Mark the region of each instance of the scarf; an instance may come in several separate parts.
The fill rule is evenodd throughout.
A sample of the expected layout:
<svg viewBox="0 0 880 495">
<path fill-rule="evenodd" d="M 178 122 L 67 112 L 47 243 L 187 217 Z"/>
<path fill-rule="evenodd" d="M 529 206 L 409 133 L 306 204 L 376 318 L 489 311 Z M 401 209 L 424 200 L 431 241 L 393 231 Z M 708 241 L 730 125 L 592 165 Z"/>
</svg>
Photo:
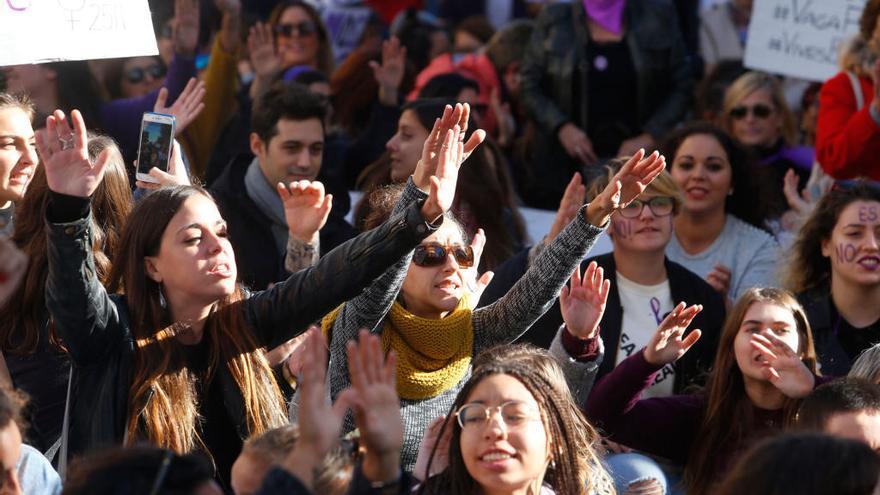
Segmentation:
<svg viewBox="0 0 880 495">
<path fill-rule="evenodd" d="M 465 296 L 451 313 L 441 319 L 422 318 L 410 313 L 398 301 L 393 304 L 383 323 L 381 339 L 385 353 L 393 349 L 397 355 L 397 390 L 401 398 L 411 400 L 422 400 L 435 397 L 455 386 L 467 374 L 471 362 L 473 349 L 472 304 L 469 297 Z M 342 305 L 322 319 L 322 330 L 327 334 L 338 316 Z"/>
<path fill-rule="evenodd" d="M 617 35 L 622 34 L 623 11 L 627 0 L 582 0 L 587 16 L 605 29 Z"/>
<path fill-rule="evenodd" d="M 288 228 L 284 212 L 283 202 L 275 189 L 269 183 L 260 169 L 258 159 L 255 157 L 246 171 L 244 183 L 247 195 L 256 205 L 261 212 L 270 220 L 272 233 L 278 252 L 285 253 L 288 239 Z"/>
</svg>

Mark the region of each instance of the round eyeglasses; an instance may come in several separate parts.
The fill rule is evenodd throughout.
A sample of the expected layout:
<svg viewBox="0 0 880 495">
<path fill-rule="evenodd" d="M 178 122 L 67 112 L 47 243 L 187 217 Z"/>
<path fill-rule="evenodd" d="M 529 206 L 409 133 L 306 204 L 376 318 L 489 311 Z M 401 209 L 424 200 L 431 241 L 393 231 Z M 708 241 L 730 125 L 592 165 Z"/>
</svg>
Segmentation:
<svg viewBox="0 0 880 495">
<path fill-rule="evenodd" d="M 518 401 L 508 401 L 498 406 L 488 407 L 479 403 L 471 403 L 461 406 L 455 413 L 458 424 L 463 429 L 473 429 L 483 427 L 489 423 L 494 413 L 499 414 L 502 422 L 509 428 L 517 428 L 533 421 L 540 421 L 540 413 L 532 406 L 526 403 Z"/>
</svg>

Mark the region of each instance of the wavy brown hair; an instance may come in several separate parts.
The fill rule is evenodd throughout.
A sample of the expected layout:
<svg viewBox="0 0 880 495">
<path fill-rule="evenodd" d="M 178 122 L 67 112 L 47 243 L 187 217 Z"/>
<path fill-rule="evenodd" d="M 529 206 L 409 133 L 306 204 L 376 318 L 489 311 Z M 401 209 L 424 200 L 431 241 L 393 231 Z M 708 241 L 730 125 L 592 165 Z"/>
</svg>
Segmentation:
<svg viewBox="0 0 880 495">
<path fill-rule="evenodd" d="M 48 316 L 45 304 L 45 285 L 48 274 L 47 239 L 45 220 L 50 193 L 44 169 L 39 166 L 23 199 L 17 206 L 12 241 L 28 255 L 29 263 L 24 281 L 0 310 L 0 347 L 4 352 L 19 355 L 30 355 L 37 350 Z M 90 199 L 91 205 L 92 248 L 98 280 L 105 284 L 109 279 L 111 260 L 119 247 L 121 232 L 131 208 L 132 198 L 127 172 L 121 154 L 114 141 L 107 136 L 95 135 L 89 138 L 88 147 L 89 159 L 94 161 L 103 150 L 110 149 L 111 156 L 102 181 Z M 60 350 L 60 343 L 51 324 L 49 330 L 49 343 Z"/>
<path fill-rule="evenodd" d="M 231 295 L 216 303 L 205 324 L 204 337 L 208 339 L 208 365 L 204 375 L 200 376 L 186 367 L 185 348 L 175 337 L 181 326 L 172 321 L 170 312 L 159 303 L 160 285 L 147 276 L 144 259 L 158 254 L 163 233 L 171 220 L 189 198 L 199 195 L 211 198 L 205 190 L 196 186 L 178 186 L 158 189 L 141 200 L 133 210 L 122 238 L 123 249 L 114 263 L 109 286 L 109 291 L 123 290 L 130 313 L 138 317 L 132 319 L 132 331 L 136 344 L 132 382 L 129 390 L 127 428 L 130 442 L 145 440 L 182 454 L 204 445 L 196 430 L 196 424 L 199 419 L 196 386 L 197 381 L 207 382 L 213 379 L 220 366 L 226 366 L 242 397 L 249 434 L 260 434 L 287 421 L 282 394 L 261 349 L 255 341 L 244 317 L 242 305 L 245 296 L 239 285 Z"/>
<path fill-rule="evenodd" d="M 482 492 L 478 483 L 467 470 L 460 448 L 461 429 L 454 417 L 455 412 L 467 402 L 476 386 L 485 378 L 501 374 L 511 376 L 523 384 L 535 399 L 541 412 L 543 426 L 550 441 L 551 465 L 547 467 L 543 480 L 551 486 L 555 493 L 570 495 L 594 493 L 614 493 L 613 488 L 606 484 L 609 475 L 600 465 L 592 463 L 596 458 L 592 445 L 585 443 L 586 439 L 596 437 L 595 432 L 577 407 L 572 410 L 570 398 L 557 388 L 548 377 L 528 364 L 527 360 L 509 359 L 488 361 L 476 368 L 457 396 L 440 432 L 441 438 L 447 428 L 452 428 L 449 452 L 449 465 L 445 471 L 425 481 L 416 492 L 420 495 L 470 494 Z M 428 465 L 428 473 L 436 451 L 435 447 Z M 601 491 L 607 486 L 610 491 Z"/>
<path fill-rule="evenodd" d="M 880 202 L 880 189 L 864 180 L 860 180 L 850 187 L 835 186 L 821 198 L 800 230 L 797 238 L 790 251 L 789 262 L 784 275 L 786 287 L 796 293 L 819 287 L 830 286 L 830 281 L 832 268 L 830 259 L 822 254 L 822 244 L 830 239 L 834 228 L 843 210 L 852 203 L 858 201 Z"/>
<path fill-rule="evenodd" d="M 779 306 L 791 312 L 796 324 L 799 337 L 799 353 L 803 362 L 814 375 L 818 375 L 816 354 L 808 321 L 803 309 L 793 295 L 786 290 L 774 288 L 754 288 L 744 292 L 729 313 L 720 337 L 713 368 L 708 378 L 704 393 L 706 397 L 706 409 L 693 444 L 690 449 L 684 475 L 688 495 L 702 495 L 710 493 L 719 469 L 717 451 L 737 446 L 747 438 L 753 422 L 753 408 L 746 392 L 742 373 L 737 364 L 734 351 L 734 342 L 747 311 L 753 304 L 761 302 Z M 783 408 L 786 425 L 793 424 L 800 400 L 786 398 Z"/>
</svg>

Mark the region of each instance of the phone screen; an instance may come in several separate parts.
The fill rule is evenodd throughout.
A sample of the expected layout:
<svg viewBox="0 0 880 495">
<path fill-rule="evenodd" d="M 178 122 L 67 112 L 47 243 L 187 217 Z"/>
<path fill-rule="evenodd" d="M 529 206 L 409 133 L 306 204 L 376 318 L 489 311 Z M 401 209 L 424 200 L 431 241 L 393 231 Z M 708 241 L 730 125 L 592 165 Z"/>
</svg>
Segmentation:
<svg viewBox="0 0 880 495">
<path fill-rule="evenodd" d="M 144 119 L 142 123 L 140 146 L 138 154 L 138 172 L 142 174 L 148 174 L 152 167 L 156 167 L 164 172 L 168 172 L 168 162 L 172 144 L 173 134 L 173 125 Z"/>
</svg>

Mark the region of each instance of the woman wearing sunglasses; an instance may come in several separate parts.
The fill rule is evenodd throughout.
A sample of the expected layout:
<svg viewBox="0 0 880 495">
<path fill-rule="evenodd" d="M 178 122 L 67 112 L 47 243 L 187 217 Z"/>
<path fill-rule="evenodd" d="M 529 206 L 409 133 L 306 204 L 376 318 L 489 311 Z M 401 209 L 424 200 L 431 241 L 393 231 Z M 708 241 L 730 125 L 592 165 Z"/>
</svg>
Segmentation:
<svg viewBox="0 0 880 495">
<path fill-rule="evenodd" d="M 325 318 L 321 325 L 330 333 L 332 366 L 330 372 L 331 395 L 335 396 L 349 384 L 344 354 L 346 344 L 363 327 L 381 335 L 385 349 L 397 351 L 398 359 L 397 386 L 406 427 L 402 455 L 403 469 L 413 470 L 422 435 L 432 420 L 446 412 L 470 371 L 472 357 L 491 346 L 512 341 L 542 315 L 604 228 L 611 213 L 634 200 L 663 169 L 664 159 L 656 152 L 647 157 L 641 151 L 616 174 L 611 183 L 592 203 L 583 207 L 562 233 L 547 247 L 517 284 L 495 304 L 474 310 L 480 289 L 492 277 L 487 273 L 478 279 L 475 268 L 486 237 L 479 231 L 470 244 L 455 219 L 448 215 L 443 227 L 422 242 L 411 256 L 405 256 L 364 292 Z M 405 204 L 424 184 L 434 158 L 424 153 L 398 204 Z M 466 121 L 467 116 L 455 116 L 448 108 L 441 121 Z M 472 149 L 484 134 L 478 130 L 468 143 Z M 427 142 L 438 139 L 433 132 Z"/>
<path fill-rule="evenodd" d="M 109 67 L 104 76 L 104 83 L 112 98 L 139 98 L 162 87 L 167 69 L 160 56 L 151 56 L 149 57 L 134 57 L 121 60 Z"/>
<path fill-rule="evenodd" d="M 725 131 L 754 154 L 757 160 L 757 172 L 766 183 L 768 196 L 758 199 L 771 204 L 770 211 L 772 217 L 779 217 L 787 208 L 783 190 L 783 181 L 789 169 L 797 175 L 800 190 L 806 185 L 814 159 L 814 151 L 812 147 L 798 146 L 797 122 L 786 102 L 780 82 L 775 76 L 760 72 L 747 72 L 735 80 L 725 93 L 722 121 Z"/>
<path fill-rule="evenodd" d="M 273 10 L 269 17 L 269 23 L 272 27 L 278 54 L 281 64 L 281 69 L 285 70 L 295 66 L 305 65 L 319 71 L 329 78 L 335 66 L 331 41 L 318 11 L 306 2 L 299 0 L 288 0 L 279 3 Z"/>
</svg>

